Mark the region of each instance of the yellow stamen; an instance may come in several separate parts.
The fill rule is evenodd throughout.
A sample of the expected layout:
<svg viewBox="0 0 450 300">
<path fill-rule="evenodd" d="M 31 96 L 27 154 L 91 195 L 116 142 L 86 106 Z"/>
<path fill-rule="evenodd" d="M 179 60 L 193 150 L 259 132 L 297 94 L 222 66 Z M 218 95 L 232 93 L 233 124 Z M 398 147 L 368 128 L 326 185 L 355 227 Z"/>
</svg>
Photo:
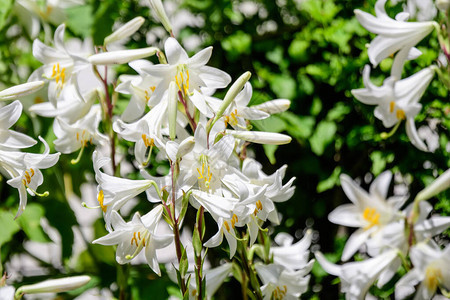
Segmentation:
<svg viewBox="0 0 450 300">
<path fill-rule="evenodd" d="M 402 109 L 398 109 L 396 113 L 396 115 L 397 119 L 402 120 L 404 120 L 406 118 L 405 113 Z"/>
<path fill-rule="evenodd" d="M 425 274 L 425 284 L 430 291 L 435 292 L 440 282 L 442 282 L 442 273 L 440 269 L 433 265 L 429 265 L 426 269 Z"/>
<path fill-rule="evenodd" d="M 32 178 L 34 176 L 35 172 L 32 168 L 30 168 L 31 176 Z"/>
<path fill-rule="evenodd" d="M 206 187 L 209 187 L 209 185 L 212 179 L 212 175 L 209 164 L 208 166 L 207 163 L 207 162 L 203 162 L 202 163 L 201 172 L 199 168 L 197 168 L 197 170 L 199 174 L 198 179 L 203 179 Z M 205 164 L 206 163 L 207 167 L 206 168 Z M 204 171 L 207 170 L 207 172 Z"/>
<path fill-rule="evenodd" d="M 228 232 L 230 231 L 230 229 L 229 225 L 227 221 L 224 221 L 224 224 Z"/>
<path fill-rule="evenodd" d="M 261 200 L 257 200 L 259 201 L 256 201 L 256 206 L 258 210 L 262 210 L 263 208 Z"/>
<path fill-rule="evenodd" d="M 380 215 L 375 208 L 368 207 L 364 210 L 363 214 L 363 218 L 369 223 L 365 228 L 366 230 L 374 226 L 379 225 L 379 221 Z"/>
<path fill-rule="evenodd" d="M 395 102 L 393 101 L 391 101 L 390 104 L 389 108 L 390 106 L 390 113 L 393 113 L 394 111 L 395 106 Z"/>
<path fill-rule="evenodd" d="M 133 245 L 133 241 L 135 241 L 136 246 L 138 246 L 138 244 L 136 236 L 136 232 L 133 232 L 133 236 L 131 240 L 131 245 Z"/>
<path fill-rule="evenodd" d="M 236 214 L 233 214 L 231 221 L 231 224 L 233 229 L 235 228 L 235 224 L 238 222 L 238 218 Z"/>
<path fill-rule="evenodd" d="M 154 92 L 156 88 L 155 86 L 151 86 L 150 88 L 152 92 Z"/>
<path fill-rule="evenodd" d="M 106 213 L 107 209 L 107 205 L 102 204 L 104 203 L 104 194 L 103 190 L 100 190 L 98 196 L 98 198 L 97 199 L 103 212 Z"/>
</svg>

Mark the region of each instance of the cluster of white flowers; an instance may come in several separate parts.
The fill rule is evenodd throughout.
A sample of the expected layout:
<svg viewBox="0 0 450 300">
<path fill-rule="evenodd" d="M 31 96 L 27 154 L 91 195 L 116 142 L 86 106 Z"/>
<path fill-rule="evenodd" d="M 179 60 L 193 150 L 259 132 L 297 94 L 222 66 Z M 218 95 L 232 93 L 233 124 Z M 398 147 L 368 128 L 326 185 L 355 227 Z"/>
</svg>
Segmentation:
<svg viewBox="0 0 450 300">
<path fill-rule="evenodd" d="M 140 28 L 144 20 L 141 16 L 133 19 L 105 38 L 103 47 L 96 47 L 95 54 L 85 45 L 64 40 L 65 24 L 56 28 L 52 47 L 36 39 L 33 44 L 33 54 L 43 65 L 29 76 L 30 93 L 36 82 L 47 89 L 47 101 L 34 104 L 28 110 L 40 116 L 54 118 L 55 149 L 65 154 L 79 151 L 72 164 L 78 163 L 86 147 L 97 146 L 92 157 L 98 189 L 98 201 L 109 233 L 93 242 L 104 245 L 117 245 L 116 259 L 119 264 L 129 263 L 143 250 L 147 263 L 154 272 L 161 276 L 157 250 L 175 244 L 178 281 L 183 294 L 188 293 L 193 298 L 209 297 L 233 271 L 231 263 L 203 272 L 204 249 L 221 246 L 224 236 L 228 243 L 230 261 L 239 250 L 241 255 L 248 256 L 248 262 L 243 262 L 254 292 L 266 299 L 297 298 L 308 289 L 309 276 L 314 260 L 308 260 L 312 233 L 308 231 L 302 240 L 292 245 L 293 237 L 281 236 L 275 240 L 281 246 L 270 248 L 270 240 L 262 226 L 267 220 L 276 226 L 280 220 L 275 204 L 289 199 L 294 193 L 293 178 L 284 183 L 286 165 L 270 175 L 265 174 L 260 163 L 246 154 L 249 143 L 282 145 L 292 141 L 289 136 L 278 133 L 251 131 L 250 121 L 263 119 L 289 109 L 290 100 L 278 99 L 249 107 L 252 94 L 249 71 L 242 74 L 228 89 L 224 98 L 220 99 L 213 96 L 216 90 L 226 88 L 233 81 L 226 72 L 206 65 L 212 54 L 211 46 L 190 57 L 173 36 L 170 23 L 159 1 L 152 1 L 152 7 L 163 25 L 172 36 L 166 39 L 163 51 L 153 47 L 129 50 L 108 51 L 109 44 L 128 38 Z M 23 165 L 17 165 L 17 154 L 10 147 L 21 148 L 33 145 L 35 141 L 7 129 L 20 117 L 21 102 L 15 102 L 0 110 L 0 165 L 12 178 L 8 183 L 19 189 L 21 200 L 19 215 L 23 210 L 26 202 L 25 189 L 34 194 L 43 177 L 38 168 L 48 168 L 56 163 L 60 154 L 49 154 L 48 145 L 42 140 L 46 147 L 44 154 L 23 154 Z M 116 145 L 119 138 L 134 143 L 134 163 L 143 179 L 137 180 L 119 177 Z M 137 211 L 127 223 L 119 210 L 132 199 L 144 192 L 152 209 L 144 214 Z M 180 236 L 187 209 L 197 209 L 192 242 L 182 244 Z M 111 91 L 111 79 L 110 66 L 127 63 L 138 75 L 121 75 Z M 186 279 L 187 247 L 195 250 L 195 280 Z M 155 158 L 170 166 L 170 172 L 153 177 L 148 170 Z M 129 104 L 121 116 L 114 115 L 115 100 L 121 95 L 130 95 Z M 204 234 L 206 211 L 217 225 L 217 232 L 206 241 Z M 157 227 L 166 220 L 174 234 L 161 234 Z M 154 64 L 144 58 L 157 55 L 160 64 Z M 257 253 L 261 260 L 255 264 L 251 253 Z M 110 148 L 106 157 L 103 153 L 102 148 Z M 260 249 L 271 249 L 266 254 Z M 257 274 L 263 284 L 258 284 Z"/>
<path fill-rule="evenodd" d="M 395 19 L 390 18 L 385 10 L 386 0 L 378 0 L 375 6 L 376 17 L 370 14 L 357 9 L 355 13 L 358 20 L 368 31 L 377 34 L 376 38 L 370 43 L 368 51 L 369 59 L 375 68 L 383 59 L 395 54 L 392 65 L 390 77 L 386 78 L 382 86 L 375 86 L 370 79 L 370 65 L 365 67 L 363 74 L 365 88 L 353 90 L 353 95 L 360 101 L 369 105 L 376 105 L 374 113 L 376 118 L 380 119 L 386 128 L 396 127 L 388 134 L 384 133 L 381 137 L 386 138 L 393 134 L 404 119 L 406 123 L 406 132 L 413 145 L 423 151 L 434 151 L 433 145 L 428 145 L 420 137 L 417 131 L 414 120 L 423 106 L 418 102 L 435 75 L 439 70 L 438 66 L 432 65 L 409 77 L 402 79 L 403 68 L 406 61 L 415 59 L 422 54 L 415 46 L 435 29 L 441 34 L 439 25 L 435 21 L 413 22 L 407 22 L 410 15 L 406 12 L 402 12 L 396 15 Z M 448 45 L 440 38 L 441 47 L 446 59 L 450 60 Z"/>
<path fill-rule="evenodd" d="M 379 289 L 393 280 L 402 267 L 407 273 L 395 283 L 395 299 L 405 299 L 415 293 L 414 299 L 447 299 L 450 289 L 450 244 L 443 249 L 436 241 L 435 237 L 450 227 L 450 218 L 437 215 L 430 216 L 433 207 L 426 200 L 450 187 L 450 170 L 447 170 L 414 197 L 414 201 L 405 207 L 409 195 L 397 195 L 387 198 L 392 176 L 390 171 L 383 172 L 371 183 L 369 194 L 347 175 L 341 175 L 340 180 L 343 190 L 352 203 L 341 205 L 327 216 L 332 223 L 357 228 L 350 236 L 343 250 L 341 259 L 345 262 L 352 258 L 359 250 L 361 259 L 339 265 L 329 262 L 321 252 L 315 252 L 316 258 L 326 272 L 339 277 L 341 281 L 341 291 L 346 294 L 346 299 L 365 299 L 376 280 Z M 438 70 L 438 66 L 430 66 L 407 78 L 401 79 L 405 61 L 417 58 L 422 53 L 414 46 L 435 29 L 439 30 L 439 26 L 434 21 L 418 22 L 406 22 L 409 14 L 405 12 L 398 14 L 395 19 L 389 18 L 385 10 L 386 0 L 378 0 L 375 7 L 376 16 L 355 9 L 356 17 L 365 28 L 378 35 L 370 44 L 368 52 L 370 60 L 375 67 L 384 59 L 396 53 L 393 62 L 390 77 L 386 79 L 381 87 L 374 85 L 370 80 L 370 66 L 366 66 L 363 72 L 365 88 L 352 91 L 353 95 L 364 104 L 376 105 L 375 116 L 382 121 L 385 128 L 395 126 L 391 133 L 382 135 L 383 139 L 393 134 L 402 120 L 406 120 L 406 131 L 413 145 L 423 151 L 434 151 L 418 135 L 414 121 L 415 116 L 420 112 L 422 105 L 418 103 L 422 95 Z M 440 40 L 443 52 L 448 56 L 448 46 Z M 409 0 L 406 7 L 410 12 L 415 3 Z M 430 0 L 416 3 L 429 5 L 433 5 Z M 424 19 L 422 10 L 422 18 L 419 11 L 418 18 Z"/>
<path fill-rule="evenodd" d="M 37 143 L 34 139 L 22 133 L 10 129 L 18 120 L 22 113 L 22 104 L 16 100 L 10 104 L 0 108 L 0 173 L 8 179 L 7 183 L 18 190 L 20 202 L 16 218 L 20 216 L 23 212 L 27 203 L 27 192 L 32 196 L 48 196 L 48 192 L 41 193 L 37 192 L 38 187 L 42 184 L 44 180 L 43 175 L 40 169 L 46 169 L 55 165 L 58 161 L 60 153 L 50 154 L 50 148 L 44 139 L 39 136 L 39 140 L 44 144 L 45 151 L 41 154 L 22 152 L 19 149 L 29 148 Z M 9 100 L 29 94 L 41 88 L 45 84 L 41 81 L 37 81 L 9 88 L 0 92 L 0 100 Z"/>
</svg>

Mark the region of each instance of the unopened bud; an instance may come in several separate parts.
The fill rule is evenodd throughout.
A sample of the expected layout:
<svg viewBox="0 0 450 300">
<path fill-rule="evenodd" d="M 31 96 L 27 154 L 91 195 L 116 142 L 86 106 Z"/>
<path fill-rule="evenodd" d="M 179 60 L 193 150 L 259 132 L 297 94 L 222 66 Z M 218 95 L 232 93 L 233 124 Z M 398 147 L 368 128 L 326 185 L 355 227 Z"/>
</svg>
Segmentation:
<svg viewBox="0 0 450 300">
<path fill-rule="evenodd" d="M 169 85 L 168 96 L 168 108 L 169 130 L 169 135 L 171 140 L 174 140 L 176 136 L 176 132 L 177 112 L 177 107 L 178 103 L 177 96 L 177 92 L 176 85 L 174 81 L 171 81 Z"/>
<path fill-rule="evenodd" d="M 449 188 L 450 188 L 450 169 L 448 169 L 430 184 L 417 194 L 415 201 L 419 201 L 426 200 Z"/>
<path fill-rule="evenodd" d="M 225 96 L 223 101 L 220 107 L 217 112 L 216 116 L 213 121 L 211 125 L 212 126 L 220 118 L 231 103 L 236 97 L 250 78 L 252 74 L 248 71 L 247 71 L 238 78 L 229 89 Z"/>
<path fill-rule="evenodd" d="M 21 286 L 21 287 L 16 290 L 16 295 L 26 294 L 47 293 L 56 293 L 68 291 L 76 289 L 86 284 L 90 281 L 90 277 L 85 275 L 81 276 L 76 276 L 57 279 L 48 280 L 35 284 Z"/>
<path fill-rule="evenodd" d="M 34 82 L 29 82 L 11 87 L 4 90 L 0 92 L 0 100 L 10 100 L 33 93 L 37 91 L 43 87 L 44 83 L 44 81 L 32 81 Z"/>
<path fill-rule="evenodd" d="M 226 134 L 230 134 L 239 139 L 255 143 L 262 144 L 283 145 L 291 142 L 292 138 L 290 136 L 283 134 L 270 132 L 252 131 L 244 131 L 226 130 Z"/>
<path fill-rule="evenodd" d="M 122 26 L 104 39 L 104 45 L 110 44 L 117 41 L 124 39 L 130 36 L 136 32 L 142 25 L 145 21 L 145 19 L 144 18 L 139 16 L 131 20 Z"/>
<path fill-rule="evenodd" d="M 158 50 L 158 48 L 152 47 L 148 47 L 146 48 L 114 51 L 101 53 L 92 55 L 88 59 L 91 64 L 97 65 L 101 65 L 122 64 L 127 63 L 131 61 L 147 57 L 154 55 Z"/>
<path fill-rule="evenodd" d="M 450 9 L 450 0 L 436 0 L 436 4 L 437 8 L 445 12 Z"/>
<path fill-rule="evenodd" d="M 283 112 L 287 110 L 290 106 L 290 101 L 286 99 L 278 99 L 274 100 L 268 101 L 267 102 L 257 105 L 250 107 L 252 108 L 260 110 L 269 114 L 274 114 Z"/>
<path fill-rule="evenodd" d="M 180 143 L 176 156 L 176 158 L 180 158 L 192 151 L 195 145 L 195 140 L 193 136 L 191 136 L 187 138 Z"/>
<path fill-rule="evenodd" d="M 171 34 L 172 34 L 172 26 L 169 20 L 162 4 L 161 0 L 149 0 L 149 1 L 151 8 L 160 22 L 161 22 L 165 29 Z"/>
</svg>

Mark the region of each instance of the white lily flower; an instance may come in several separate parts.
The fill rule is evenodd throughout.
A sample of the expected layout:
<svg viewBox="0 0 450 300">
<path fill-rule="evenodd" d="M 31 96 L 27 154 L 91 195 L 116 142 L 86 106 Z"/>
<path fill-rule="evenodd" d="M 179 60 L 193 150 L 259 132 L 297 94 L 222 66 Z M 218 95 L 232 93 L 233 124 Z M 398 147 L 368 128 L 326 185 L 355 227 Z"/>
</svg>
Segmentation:
<svg viewBox="0 0 450 300">
<path fill-rule="evenodd" d="M 278 247 L 274 246 L 270 248 L 270 254 L 273 255 L 273 262 L 290 270 L 299 270 L 304 268 L 308 264 L 309 254 L 309 248 L 311 244 L 312 236 L 312 230 L 308 229 L 305 234 L 305 235 L 301 240 L 294 244 L 293 243 L 293 237 L 286 233 L 280 233 L 275 236 L 274 240 L 279 246 Z"/>
<path fill-rule="evenodd" d="M 45 78 L 49 83 L 48 90 L 49 101 L 55 106 L 57 106 L 57 99 L 59 99 L 62 91 L 67 84 L 76 84 L 77 79 L 74 75 L 82 69 L 87 68 L 89 64 L 86 59 L 76 54 L 70 53 L 64 42 L 64 37 L 65 25 L 63 24 L 56 29 L 54 37 L 54 48 L 48 46 L 36 39 L 33 44 L 33 54 L 36 58 L 38 60 L 44 64 L 30 76 L 30 80 Z"/>
<path fill-rule="evenodd" d="M 168 88 L 170 82 L 174 80 L 177 84 L 179 92 L 183 94 L 186 99 L 190 98 L 194 105 L 201 108 L 201 105 L 196 104 L 196 100 L 194 95 L 194 91 L 201 92 L 200 88 L 205 87 L 213 89 L 224 88 L 230 83 L 231 79 L 228 74 L 218 69 L 206 65 L 212 53 L 212 46 L 202 50 L 190 58 L 185 51 L 180 45 L 176 39 L 170 37 L 166 40 L 164 48 L 167 58 L 168 64 L 160 64 L 146 67 L 142 69 L 149 74 L 158 78 L 163 78 L 157 86 L 149 101 L 149 105 L 153 106 L 160 101 L 164 93 Z M 199 102 L 202 102 L 200 98 Z"/>
<path fill-rule="evenodd" d="M 93 241 L 95 243 L 105 245 L 117 245 L 116 255 L 116 259 L 119 264 L 123 264 L 127 263 L 139 254 L 140 251 L 145 248 L 144 252 L 148 264 L 153 271 L 160 276 L 161 274 L 156 254 L 156 249 L 160 249 L 166 247 L 173 241 L 173 235 L 164 235 L 160 236 L 156 235 L 157 226 L 163 212 L 163 205 L 158 205 L 148 213 L 141 217 L 137 212 L 133 217 L 132 221 L 126 223 L 116 211 L 112 212 L 111 220 L 114 230 L 105 236 Z"/>
<path fill-rule="evenodd" d="M 438 287 L 450 290 L 450 246 L 448 245 L 444 250 L 440 250 L 437 246 L 432 247 L 424 243 L 419 243 L 411 248 L 410 253 L 410 257 L 414 268 L 410 271 L 398 281 L 395 287 L 395 293 L 396 299 L 403 299 L 412 294 L 415 290 L 415 286 L 420 282 L 414 300 L 424 300 L 431 299 L 436 292 Z"/>
<path fill-rule="evenodd" d="M 384 269 L 385 269 L 396 259 L 398 254 L 397 250 L 393 249 L 385 252 L 376 257 L 364 260 L 365 261 L 350 262 L 343 265 L 337 265 L 330 262 L 325 258 L 321 252 L 317 251 L 315 254 L 316 259 L 325 271 L 331 275 L 338 276 L 341 280 L 341 292 L 345 293 L 345 300 L 361 300 L 365 299 L 368 290 L 377 279 Z"/>
<path fill-rule="evenodd" d="M 219 288 L 225 280 L 231 273 L 233 265 L 232 263 L 225 263 L 215 268 L 204 271 L 204 277 L 206 289 L 206 299 L 211 299 L 214 294 Z M 190 284 L 189 291 L 190 291 L 189 298 L 191 300 L 198 299 L 198 293 L 196 284 L 196 280 L 190 280 Z"/>
<path fill-rule="evenodd" d="M 287 269 L 280 265 L 276 264 L 265 265 L 259 264 L 255 265 L 256 270 L 263 283 L 261 290 L 264 300 L 277 299 L 284 299 L 289 300 L 298 299 L 301 295 L 307 291 L 310 276 L 308 274 L 312 268 L 314 260 L 311 260 L 302 270 L 294 271 Z"/>
<path fill-rule="evenodd" d="M 138 16 L 129 21 L 116 30 L 111 34 L 107 36 L 104 40 L 104 45 L 107 45 L 127 38 L 134 34 L 141 27 L 145 21 L 144 17 Z"/>
<path fill-rule="evenodd" d="M 405 22 L 408 14 L 402 13 L 398 14 L 395 19 L 390 18 L 385 11 L 385 4 L 387 0 L 378 0 L 375 6 L 376 17 L 370 14 L 357 9 L 355 11 L 356 16 L 361 25 L 369 31 L 378 35 L 370 44 L 368 52 L 371 63 L 375 66 L 385 58 L 396 52 L 405 48 L 409 49 L 415 45 L 431 32 L 437 24 L 434 22 Z"/>
<path fill-rule="evenodd" d="M 4 90 L 0 91 L 0 100 L 11 100 L 24 96 L 31 94 L 37 91 L 43 87 L 44 85 L 44 81 L 31 81 L 33 82 L 29 82 L 11 87 Z"/>
<path fill-rule="evenodd" d="M 15 290 L 13 286 L 2 286 L 4 287 L 0 287 L 0 299 L 5 300 L 14 300 L 14 298 Z"/>
<path fill-rule="evenodd" d="M 124 75 L 120 76 L 121 83 L 117 86 L 115 90 L 120 93 L 131 95 L 130 101 L 127 107 L 120 118 L 126 122 L 130 122 L 135 121 L 144 114 L 148 102 L 160 80 L 161 79 L 150 75 L 142 71 L 143 67 L 151 66 L 151 62 L 144 60 L 137 60 L 129 63 L 130 67 L 137 71 L 139 75 Z"/>
<path fill-rule="evenodd" d="M 80 149 L 81 149 L 78 159 L 79 160 L 85 147 L 90 143 L 93 144 L 101 144 L 107 142 L 108 138 L 103 134 L 99 132 L 98 128 L 101 118 L 101 110 L 100 105 L 93 105 L 87 115 L 72 124 L 69 124 L 62 119 L 55 119 L 53 130 L 57 138 L 54 142 L 55 149 L 66 154 L 72 153 Z"/>
<path fill-rule="evenodd" d="M 386 199 L 392 174 L 389 170 L 379 175 L 373 182 L 370 187 L 370 194 L 361 188 L 348 176 L 344 174 L 340 175 L 341 184 L 344 191 L 347 196 L 352 202 L 352 204 L 344 204 L 338 207 L 329 214 L 328 219 L 333 223 L 351 227 L 360 228 L 352 234 L 345 245 L 342 256 L 342 260 L 346 261 L 351 258 L 356 251 L 371 237 L 379 233 L 382 228 L 390 223 L 405 217 L 399 210 L 408 197 L 394 196 Z"/>
<path fill-rule="evenodd" d="M 410 139 L 412 144 L 422 151 L 428 151 L 427 147 L 419 137 L 414 123 L 414 119 L 421 109 L 422 105 L 418 102 L 434 76 L 434 67 L 428 67 L 407 78 L 398 81 L 395 75 L 386 79 L 381 87 L 373 85 L 370 79 L 370 67 L 366 66 L 363 73 L 364 83 L 366 87 L 362 89 L 352 90 L 352 94 L 360 101 L 369 105 L 376 105 L 374 115 L 379 119 L 383 121 L 383 125 L 388 128 L 393 126 L 406 119 L 406 131 Z M 401 74 L 402 65 L 393 67 L 392 72 L 397 74 Z"/>
<path fill-rule="evenodd" d="M 105 213 L 105 221 L 107 229 L 111 229 L 111 213 L 120 209 L 126 202 L 151 188 L 156 183 L 157 186 L 163 186 L 164 179 L 154 178 L 147 174 L 152 179 L 138 180 L 133 180 L 116 177 L 104 173 L 99 169 L 110 163 L 110 159 L 106 157 L 101 157 L 95 150 L 92 157 L 94 166 L 95 176 L 98 186 L 98 195 L 97 199 L 103 212 Z M 158 203 L 161 199 L 157 199 Z"/>
<path fill-rule="evenodd" d="M 431 0 L 407 0 L 405 11 L 409 13 L 411 17 L 412 16 L 416 16 L 417 20 L 420 21 L 428 21 L 432 20 L 436 17 L 437 13 L 437 2 L 436 4 Z"/>
<path fill-rule="evenodd" d="M 15 217 L 16 218 L 20 216 L 24 210 L 27 203 L 27 190 L 30 195 L 47 196 L 48 192 L 41 194 L 37 193 L 37 189 L 43 182 L 43 176 L 40 170 L 49 168 L 56 164 L 61 153 L 49 154 L 50 150 L 49 146 L 43 138 L 39 137 L 39 138 L 45 147 L 44 153 L 40 154 L 17 152 L 6 153 L 0 150 L 0 153 L 4 155 L 0 159 L 0 167 L 4 168 L 10 173 L 11 179 L 7 181 L 8 184 L 18 189 L 20 201 L 18 211 Z M 7 167 L 8 164 L 7 157 L 20 161 L 24 164 L 21 169 L 14 169 L 14 163 L 9 163 L 10 167 Z"/>
<path fill-rule="evenodd" d="M 91 278 L 85 274 L 81 276 L 75 276 L 57 279 L 53 279 L 44 281 L 39 283 L 29 285 L 25 285 L 18 288 L 15 295 L 27 294 L 48 293 L 58 293 L 73 290 L 85 285 L 89 282 Z"/>
<path fill-rule="evenodd" d="M 35 140 L 24 134 L 8 129 L 15 124 L 20 117 L 22 112 L 22 104 L 18 101 L 14 101 L 14 102 L 1 108 L 0 109 L 0 148 L 8 148 L 12 149 L 23 148 L 27 148 L 32 146 L 36 144 Z"/>
</svg>

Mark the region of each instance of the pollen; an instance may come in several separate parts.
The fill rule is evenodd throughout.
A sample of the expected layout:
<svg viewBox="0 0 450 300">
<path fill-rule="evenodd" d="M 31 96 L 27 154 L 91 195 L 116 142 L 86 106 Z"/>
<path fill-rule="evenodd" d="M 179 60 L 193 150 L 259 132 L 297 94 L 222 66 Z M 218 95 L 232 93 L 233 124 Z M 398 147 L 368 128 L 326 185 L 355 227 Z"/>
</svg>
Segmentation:
<svg viewBox="0 0 450 300">
<path fill-rule="evenodd" d="M 190 95 L 191 93 L 189 92 L 190 84 L 190 78 L 189 71 L 186 69 L 182 68 L 182 70 L 178 72 L 178 73 L 175 77 L 175 81 L 178 87 L 179 91 L 180 91 L 186 95 Z M 186 77 L 186 79 L 183 75 L 183 71 L 185 73 Z"/>
<path fill-rule="evenodd" d="M 51 79 L 55 79 L 56 83 L 59 84 L 64 85 L 65 81 L 65 72 L 66 68 L 61 68 L 59 63 L 55 64 L 53 66 L 52 72 Z"/>
<path fill-rule="evenodd" d="M 287 286 L 285 285 L 283 285 L 281 289 L 278 285 L 276 288 L 273 292 L 273 299 L 276 300 L 281 300 L 286 296 L 287 292 Z"/>
<path fill-rule="evenodd" d="M 391 101 L 389 105 L 389 109 L 390 113 L 393 113 L 395 108 L 395 102 L 393 101 Z"/>
<path fill-rule="evenodd" d="M 22 182 L 24 186 L 28 186 L 31 182 L 32 178 L 35 174 L 35 172 L 33 168 L 31 168 L 25 171 L 23 176 L 26 178 L 22 179 Z"/>
<path fill-rule="evenodd" d="M 202 163 L 201 172 L 199 168 L 197 168 L 197 170 L 199 174 L 198 179 L 203 179 L 206 187 L 209 188 L 210 183 L 212 179 L 212 174 L 210 170 L 210 166 L 206 163 L 208 162 L 204 162 Z"/>
<path fill-rule="evenodd" d="M 442 280 L 442 273 L 440 269 L 436 266 L 434 264 L 430 264 L 426 269 L 425 274 L 425 285 L 426 285 L 428 289 L 434 293 L 436 291 L 437 287 Z"/>
<path fill-rule="evenodd" d="M 226 116 L 224 117 L 225 125 L 226 127 L 229 123 L 230 124 L 233 126 L 237 126 L 238 124 L 238 117 L 240 116 L 237 111 L 237 109 L 236 109 L 230 113 L 230 116 Z"/>
<path fill-rule="evenodd" d="M 151 147 L 155 146 L 154 143 L 154 139 L 152 138 L 147 138 L 149 137 L 145 134 L 142 134 L 142 140 L 143 140 L 146 147 Z"/>
<path fill-rule="evenodd" d="M 227 221 L 224 221 L 224 225 L 227 231 L 229 232 L 230 231 L 230 227 Z"/>
<path fill-rule="evenodd" d="M 364 209 L 363 215 L 363 219 L 367 221 L 368 223 L 368 224 L 365 228 L 366 230 L 374 226 L 379 225 L 379 221 L 380 215 L 375 208 L 368 207 Z"/>
<path fill-rule="evenodd" d="M 235 228 L 235 224 L 238 222 L 238 218 L 236 214 L 233 214 L 233 215 L 230 221 L 233 229 Z"/>
<path fill-rule="evenodd" d="M 106 213 L 107 209 L 107 205 L 102 204 L 104 203 L 104 194 L 103 190 L 100 190 L 99 195 L 98 193 L 98 197 L 97 199 L 101 208 L 104 213 Z"/>
<path fill-rule="evenodd" d="M 405 113 L 402 109 L 398 109 L 396 113 L 396 115 L 397 119 L 401 120 L 405 120 L 406 118 Z"/>
</svg>

